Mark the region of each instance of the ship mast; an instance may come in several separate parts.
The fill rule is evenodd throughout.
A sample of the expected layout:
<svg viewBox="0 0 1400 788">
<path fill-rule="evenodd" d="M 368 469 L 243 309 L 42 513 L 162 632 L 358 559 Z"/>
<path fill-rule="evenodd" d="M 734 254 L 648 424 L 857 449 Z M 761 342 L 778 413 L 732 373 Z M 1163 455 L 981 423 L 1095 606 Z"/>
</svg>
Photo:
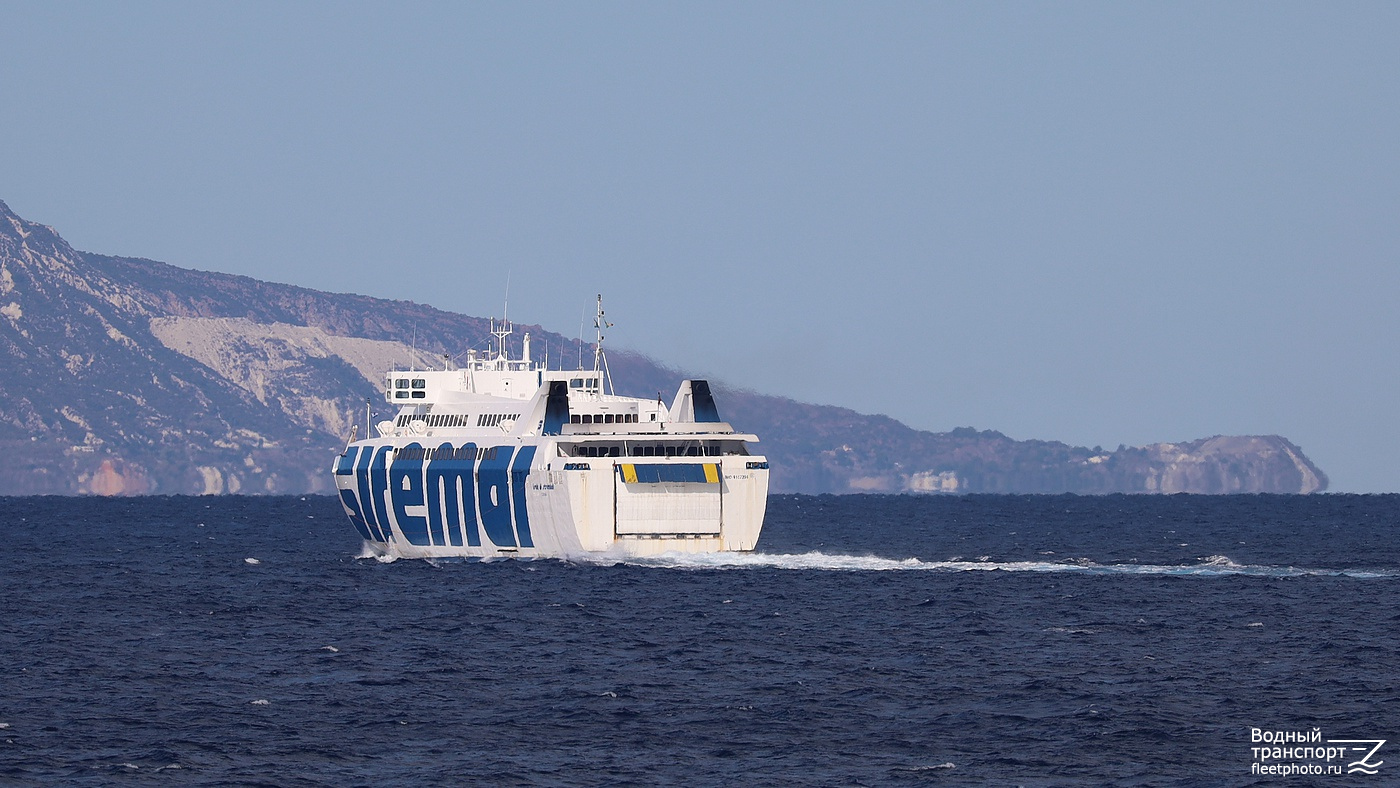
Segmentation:
<svg viewBox="0 0 1400 788">
<path fill-rule="evenodd" d="M 491 333 L 497 338 L 499 345 L 499 353 L 497 357 L 497 369 L 505 369 L 508 358 L 506 344 L 506 338 L 514 332 L 508 318 L 508 312 L 510 277 L 510 272 L 508 272 L 502 320 L 498 325 L 493 318 L 491 322 Z"/>
<path fill-rule="evenodd" d="M 601 294 L 598 294 L 594 327 L 596 331 L 595 358 L 594 373 L 601 373 L 603 378 L 606 383 L 609 393 L 614 393 L 611 378 L 603 348 L 605 337 L 603 329 L 613 327 L 612 323 L 606 321 L 605 312 L 602 305 Z"/>
<path fill-rule="evenodd" d="M 499 349 L 498 355 L 496 361 L 503 362 L 507 360 L 506 338 L 513 333 L 513 329 L 509 321 L 504 319 L 499 324 L 493 318 L 491 322 L 491 333 L 497 338 Z"/>
</svg>

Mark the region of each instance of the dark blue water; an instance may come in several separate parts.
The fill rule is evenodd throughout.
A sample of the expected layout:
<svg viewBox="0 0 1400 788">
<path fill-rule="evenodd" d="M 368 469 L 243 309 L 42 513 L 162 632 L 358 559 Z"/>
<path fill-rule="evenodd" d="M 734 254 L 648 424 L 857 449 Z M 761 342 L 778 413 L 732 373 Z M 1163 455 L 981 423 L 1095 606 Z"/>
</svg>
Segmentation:
<svg viewBox="0 0 1400 788">
<path fill-rule="evenodd" d="M 627 564 L 502 561 L 487 563 L 359 560 L 359 541 L 332 498 L 0 499 L 0 531 L 7 549 L 0 578 L 0 783 L 255 785 L 1089 785 L 1308 784 L 1307 780 L 1254 776 L 1250 729 L 1320 731 L 1324 738 L 1387 738 L 1380 775 L 1315 778 L 1317 784 L 1394 781 L 1400 773 L 1400 652 L 1400 496 L 932 497 L 774 497 L 757 556 L 660 560 Z"/>
</svg>

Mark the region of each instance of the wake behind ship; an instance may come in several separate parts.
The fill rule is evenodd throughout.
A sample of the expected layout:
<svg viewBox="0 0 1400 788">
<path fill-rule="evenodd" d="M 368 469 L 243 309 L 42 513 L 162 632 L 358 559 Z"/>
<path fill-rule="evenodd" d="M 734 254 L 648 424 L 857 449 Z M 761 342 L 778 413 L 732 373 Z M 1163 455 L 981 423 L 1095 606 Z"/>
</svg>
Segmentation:
<svg viewBox="0 0 1400 788">
<path fill-rule="evenodd" d="M 481 358 L 472 350 L 464 366 L 439 370 L 392 371 L 385 377 L 385 400 L 399 408 L 396 418 L 375 424 L 376 436 L 351 440 L 333 464 L 337 489 L 347 515 L 374 554 L 401 557 L 566 557 L 599 552 L 630 556 L 675 552 L 749 551 L 755 547 L 764 519 L 769 479 L 768 460 L 749 451 L 757 436 L 738 433 L 721 420 L 707 381 L 684 380 L 671 403 L 614 395 L 602 347 L 604 322 L 600 296 L 596 325 L 599 331 L 592 370 L 551 370 L 531 360 L 529 335 L 525 334 L 520 358 L 508 357 L 509 323 L 492 326 L 498 346 Z"/>
</svg>

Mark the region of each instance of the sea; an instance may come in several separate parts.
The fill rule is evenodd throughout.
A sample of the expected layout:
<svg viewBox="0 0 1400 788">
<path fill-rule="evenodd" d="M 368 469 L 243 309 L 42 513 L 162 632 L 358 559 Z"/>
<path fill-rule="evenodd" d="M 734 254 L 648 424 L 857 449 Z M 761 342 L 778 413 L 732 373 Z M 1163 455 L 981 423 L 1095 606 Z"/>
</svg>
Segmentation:
<svg viewBox="0 0 1400 788">
<path fill-rule="evenodd" d="M 0 498 L 0 785 L 397 786 L 907 785 L 1072 786 L 1395 785 L 1400 775 L 1400 495 L 1309 496 L 773 496 L 757 551 L 747 554 L 629 560 L 382 561 L 368 556 L 336 499 L 327 497 Z"/>
</svg>

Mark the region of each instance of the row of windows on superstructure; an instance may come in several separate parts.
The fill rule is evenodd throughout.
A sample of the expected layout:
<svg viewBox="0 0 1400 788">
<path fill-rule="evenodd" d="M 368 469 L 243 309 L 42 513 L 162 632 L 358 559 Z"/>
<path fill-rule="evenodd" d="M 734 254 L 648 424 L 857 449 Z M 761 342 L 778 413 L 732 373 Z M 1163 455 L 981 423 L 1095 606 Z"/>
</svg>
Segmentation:
<svg viewBox="0 0 1400 788">
<path fill-rule="evenodd" d="M 631 445 L 626 447 L 617 445 L 608 446 L 582 445 L 574 447 L 573 456 L 588 457 L 620 457 L 624 456 L 641 457 L 677 457 L 722 456 L 723 452 L 720 445 L 707 445 L 702 446 L 652 445 Z"/>
<path fill-rule="evenodd" d="M 394 380 L 394 398 L 399 399 L 417 398 L 422 399 L 426 397 L 426 379 L 420 378 L 398 378 Z M 579 389 L 598 390 L 600 381 L 598 378 L 573 378 L 569 380 L 569 388 Z"/>
<path fill-rule="evenodd" d="M 445 448 L 419 447 L 407 447 L 395 449 L 394 460 L 409 460 L 496 460 L 498 447 L 476 447 L 470 446 L 452 447 L 450 445 Z"/>
<path fill-rule="evenodd" d="M 400 399 L 416 398 L 421 399 L 426 398 L 426 380 L 422 378 L 399 378 L 394 380 L 395 398 Z"/>
<path fill-rule="evenodd" d="M 570 424 L 601 424 L 624 423 L 638 423 L 638 413 L 625 413 L 623 414 L 570 414 Z"/>
<path fill-rule="evenodd" d="M 408 414 L 397 417 L 396 426 L 403 427 L 416 420 L 424 422 L 426 427 L 465 427 L 470 425 L 470 416 L 466 414 Z M 634 413 L 622 414 L 570 414 L 570 424 L 593 424 L 638 423 L 639 415 Z M 482 427 L 496 426 L 507 420 L 518 420 L 521 414 L 479 414 L 475 426 Z"/>
<path fill-rule="evenodd" d="M 470 416 L 466 414 L 430 414 L 426 415 L 408 414 L 399 416 L 396 422 L 396 426 L 403 427 L 414 421 L 423 421 L 427 427 L 465 427 L 470 426 Z M 519 414 L 482 414 L 477 417 L 476 427 L 496 426 L 507 420 L 519 420 Z"/>
</svg>

